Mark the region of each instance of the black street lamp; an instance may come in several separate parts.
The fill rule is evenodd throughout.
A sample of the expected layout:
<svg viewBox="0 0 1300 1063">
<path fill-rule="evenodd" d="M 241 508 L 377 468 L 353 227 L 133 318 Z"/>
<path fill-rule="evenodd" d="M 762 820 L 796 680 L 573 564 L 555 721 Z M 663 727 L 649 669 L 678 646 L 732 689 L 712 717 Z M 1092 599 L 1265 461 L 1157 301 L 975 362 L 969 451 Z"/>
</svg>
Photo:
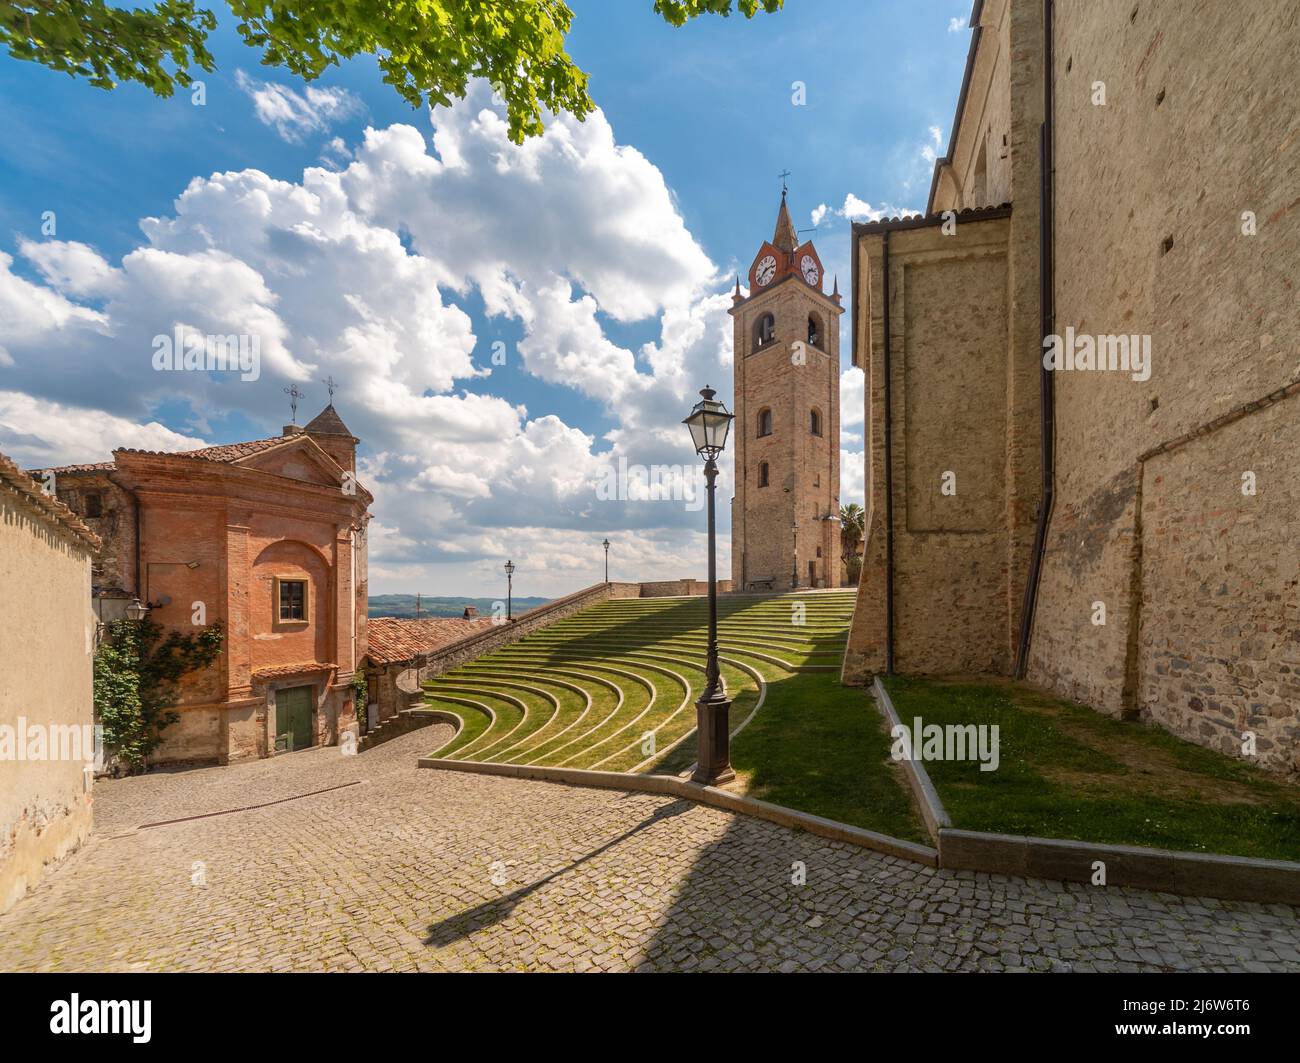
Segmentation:
<svg viewBox="0 0 1300 1063">
<path fill-rule="evenodd" d="M 715 483 L 718 472 L 716 458 L 724 449 L 733 416 L 721 402 L 715 401 L 715 391 L 706 387 L 700 391 L 702 399 L 683 422 L 688 426 L 697 453 L 705 459 L 704 471 L 707 485 L 709 617 L 705 689 L 697 703 L 698 762 L 692 780 L 707 785 L 718 785 L 736 778 L 729 760 L 729 708 L 731 703 L 718 664 L 715 498 Z"/>
<path fill-rule="evenodd" d="M 605 553 L 605 582 L 609 583 L 609 549 L 611 544 L 607 538 L 602 543 Z"/>
<path fill-rule="evenodd" d="M 507 621 L 512 621 L 512 579 L 515 566 L 511 560 L 507 560 L 504 566 L 508 580 Z"/>
</svg>

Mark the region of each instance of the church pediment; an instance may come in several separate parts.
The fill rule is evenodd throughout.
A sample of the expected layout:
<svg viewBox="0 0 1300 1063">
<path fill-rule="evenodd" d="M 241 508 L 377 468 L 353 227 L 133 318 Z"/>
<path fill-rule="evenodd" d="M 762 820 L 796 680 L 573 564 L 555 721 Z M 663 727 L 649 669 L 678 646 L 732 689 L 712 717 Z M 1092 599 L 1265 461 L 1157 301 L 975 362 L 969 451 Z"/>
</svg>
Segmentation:
<svg viewBox="0 0 1300 1063">
<path fill-rule="evenodd" d="M 284 445 L 246 457 L 233 464 L 238 466 L 321 486 L 337 487 L 342 483 L 343 471 L 311 438 L 305 436 L 286 441 Z"/>
</svg>

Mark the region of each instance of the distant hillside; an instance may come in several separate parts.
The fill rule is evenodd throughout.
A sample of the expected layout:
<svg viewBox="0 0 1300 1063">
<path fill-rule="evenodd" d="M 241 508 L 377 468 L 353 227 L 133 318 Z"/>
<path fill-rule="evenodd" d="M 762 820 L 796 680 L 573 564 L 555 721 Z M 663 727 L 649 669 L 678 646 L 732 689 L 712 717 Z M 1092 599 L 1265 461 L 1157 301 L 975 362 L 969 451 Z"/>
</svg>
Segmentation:
<svg viewBox="0 0 1300 1063">
<path fill-rule="evenodd" d="M 467 605 L 475 607 L 481 616 L 491 617 L 494 602 L 505 599 L 460 597 L 434 597 L 421 595 L 420 600 L 420 616 L 425 618 L 432 617 L 461 617 Z M 371 596 L 368 600 L 368 616 L 373 617 L 391 617 L 411 619 L 416 618 L 416 596 L 404 594 Z M 546 603 L 551 599 L 537 597 L 515 597 L 511 609 L 516 616 Z"/>
</svg>

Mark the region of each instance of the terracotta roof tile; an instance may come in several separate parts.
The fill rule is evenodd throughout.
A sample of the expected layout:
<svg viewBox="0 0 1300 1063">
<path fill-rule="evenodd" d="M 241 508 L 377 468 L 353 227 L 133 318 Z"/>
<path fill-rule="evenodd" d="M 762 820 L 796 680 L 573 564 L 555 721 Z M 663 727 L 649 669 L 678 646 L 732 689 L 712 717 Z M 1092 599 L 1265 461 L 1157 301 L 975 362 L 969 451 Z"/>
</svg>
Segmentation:
<svg viewBox="0 0 1300 1063">
<path fill-rule="evenodd" d="M 70 474 L 100 472 L 109 472 L 115 470 L 115 462 L 110 462 L 72 464 L 63 466 L 45 467 L 32 471 L 51 472 L 57 474 Z"/>
<path fill-rule="evenodd" d="M 328 663 L 310 661 L 276 666 L 272 666 L 256 669 L 252 672 L 253 678 L 262 680 L 286 677 L 307 673 L 316 673 L 334 670 L 336 666 Z"/>
<path fill-rule="evenodd" d="M 278 436 L 265 439 L 206 447 L 190 451 L 160 451 L 129 448 L 120 448 L 114 453 L 125 453 L 155 456 L 184 457 L 220 463 L 231 463 L 281 444 L 291 437 Z"/>
<path fill-rule="evenodd" d="M 58 524 L 78 539 L 92 551 L 99 551 L 100 539 L 77 516 L 68 506 L 46 494 L 28 472 L 22 471 L 14 462 L 0 453 L 0 484 L 14 491 L 30 506 L 54 523 Z"/>
<path fill-rule="evenodd" d="M 914 213 L 878 219 L 870 222 L 854 222 L 852 227 L 855 234 L 879 233 L 888 230 L 929 227 L 942 224 L 947 218 L 948 211 L 940 211 L 930 214 Z M 1001 204 L 978 207 L 966 208 L 953 212 L 956 221 L 975 221 L 1006 216 L 1011 212 L 1012 205 L 1009 201 Z"/>
<path fill-rule="evenodd" d="M 368 656 L 375 664 L 387 664 L 405 661 L 479 632 L 492 625 L 492 619 L 483 617 L 470 619 L 456 618 L 406 619 L 383 617 L 369 619 L 367 623 Z"/>
</svg>

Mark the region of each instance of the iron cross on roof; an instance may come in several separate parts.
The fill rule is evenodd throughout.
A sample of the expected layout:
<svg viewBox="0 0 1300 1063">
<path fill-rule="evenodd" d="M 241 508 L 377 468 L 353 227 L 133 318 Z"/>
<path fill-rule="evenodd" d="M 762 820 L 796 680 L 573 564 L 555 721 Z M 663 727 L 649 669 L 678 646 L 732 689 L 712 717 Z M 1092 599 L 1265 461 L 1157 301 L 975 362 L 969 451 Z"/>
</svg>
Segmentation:
<svg viewBox="0 0 1300 1063">
<path fill-rule="evenodd" d="M 330 375 L 322 381 L 327 387 L 327 388 L 332 405 L 332 399 L 338 384 L 333 380 L 332 375 Z"/>
<path fill-rule="evenodd" d="M 305 397 L 305 393 L 300 391 L 295 384 L 290 387 L 283 388 L 284 393 L 290 396 L 291 413 L 292 415 L 291 423 L 296 424 L 296 414 L 299 399 Z"/>
<path fill-rule="evenodd" d="M 782 181 L 782 195 L 785 196 L 788 190 L 786 182 L 786 177 L 791 176 L 791 172 L 787 170 L 783 170 L 778 176 Z"/>
</svg>

